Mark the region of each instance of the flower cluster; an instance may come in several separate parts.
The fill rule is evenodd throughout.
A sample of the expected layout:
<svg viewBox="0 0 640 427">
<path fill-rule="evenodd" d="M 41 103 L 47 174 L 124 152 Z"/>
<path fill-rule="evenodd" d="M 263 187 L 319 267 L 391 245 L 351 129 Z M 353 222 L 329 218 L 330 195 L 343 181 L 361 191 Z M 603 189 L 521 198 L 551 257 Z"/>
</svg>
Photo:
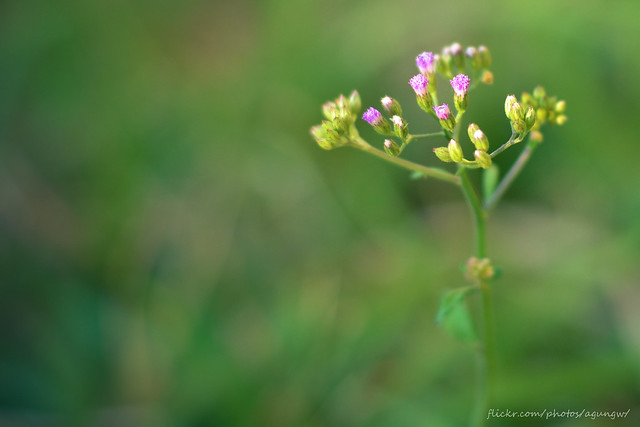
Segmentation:
<svg viewBox="0 0 640 427">
<path fill-rule="evenodd" d="M 357 133 L 354 123 L 361 108 L 361 100 L 358 92 L 354 90 L 348 99 L 342 94 L 332 102 L 330 101 L 324 104 L 322 108 L 324 116 L 327 120 L 322 121 L 322 125 L 313 126 L 310 131 L 312 135 L 320 147 L 327 150 L 347 145 Z"/>
</svg>

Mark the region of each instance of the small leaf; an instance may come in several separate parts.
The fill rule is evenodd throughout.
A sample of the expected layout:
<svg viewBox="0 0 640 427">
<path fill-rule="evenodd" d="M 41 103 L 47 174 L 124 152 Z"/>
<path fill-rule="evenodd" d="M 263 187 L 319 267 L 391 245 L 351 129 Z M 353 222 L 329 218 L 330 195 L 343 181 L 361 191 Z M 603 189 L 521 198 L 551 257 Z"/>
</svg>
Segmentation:
<svg viewBox="0 0 640 427">
<path fill-rule="evenodd" d="M 485 201 L 489 199 L 495 190 L 498 183 L 499 177 L 499 170 L 496 164 L 492 164 L 489 168 L 484 171 L 483 176 L 482 182 L 483 188 L 483 195 Z"/>
<path fill-rule="evenodd" d="M 436 323 L 443 327 L 449 334 L 455 338 L 464 342 L 473 342 L 477 341 L 477 334 L 472 320 L 464 299 L 467 294 L 477 288 L 469 286 L 452 290 L 445 293 L 441 300 L 439 309 L 436 318 Z"/>
</svg>

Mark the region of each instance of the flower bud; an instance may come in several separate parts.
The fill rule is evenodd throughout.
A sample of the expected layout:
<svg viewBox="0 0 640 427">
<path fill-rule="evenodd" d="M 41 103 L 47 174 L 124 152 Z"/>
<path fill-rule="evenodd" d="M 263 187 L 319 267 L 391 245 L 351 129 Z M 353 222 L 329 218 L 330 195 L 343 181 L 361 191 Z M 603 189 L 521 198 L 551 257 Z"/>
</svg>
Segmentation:
<svg viewBox="0 0 640 427">
<path fill-rule="evenodd" d="M 436 116 L 439 120 L 441 127 L 446 130 L 452 132 L 455 128 L 456 123 L 455 119 L 450 110 L 447 104 L 441 104 L 443 105 L 432 107 L 435 112 Z"/>
<path fill-rule="evenodd" d="M 518 102 L 516 102 L 511 105 L 511 109 L 509 110 L 508 117 L 511 121 L 522 120 L 524 119 L 525 112 L 523 106 Z"/>
<path fill-rule="evenodd" d="M 527 130 L 527 126 L 524 120 L 519 119 L 519 120 L 512 121 L 512 128 L 516 133 L 520 134 L 524 134 Z"/>
<path fill-rule="evenodd" d="M 488 70 L 485 70 L 482 75 L 481 79 L 482 83 L 489 85 L 492 85 L 494 81 L 494 77 L 492 72 Z"/>
<path fill-rule="evenodd" d="M 310 130 L 311 135 L 312 135 L 319 146 L 327 151 L 335 147 L 326 139 L 326 134 L 321 126 L 317 125 L 318 126 L 313 126 Z"/>
<path fill-rule="evenodd" d="M 505 101 L 505 113 L 507 117 L 509 117 L 512 105 L 517 102 L 517 98 L 513 95 L 508 95 Z"/>
<path fill-rule="evenodd" d="M 532 131 L 530 134 L 529 139 L 534 142 L 538 142 L 539 143 L 543 141 L 543 134 L 539 131 Z"/>
<path fill-rule="evenodd" d="M 531 106 L 529 106 L 526 111 L 524 120 L 528 129 L 531 129 L 534 125 L 536 120 L 536 116 L 535 109 Z"/>
<path fill-rule="evenodd" d="M 349 100 L 349 104 L 351 113 L 355 116 L 357 116 L 361 109 L 362 105 L 360 96 L 356 89 L 350 95 Z"/>
<path fill-rule="evenodd" d="M 536 103 L 537 104 L 531 94 L 527 92 L 523 92 L 521 96 L 522 104 L 528 106 L 530 105 L 536 107 Z"/>
<path fill-rule="evenodd" d="M 566 115 L 559 115 L 556 119 L 556 124 L 559 125 L 563 125 L 568 119 Z"/>
<path fill-rule="evenodd" d="M 464 74 L 459 74 L 449 81 L 455 93 L 454 100 L 455 106 L 458 111 L 465 111 L 468 105 L 468 90 L 470 82 L 469 77 Z"/>
<path fill-rule="evenodd" d="M 451 64 L 452 60 L 451 51 L 450 47 L 446 47 L 442 49 L 442 54 L 437 62 L 437 72 L 443 75 L 447 76 L 451 76 L 452 72 L 451 71 Z"/>
<path fill-rule="evenodd" d="M 426 112 L 430 112 L 433 106 L 433 101 L 430 93 L 428 89 L 429 80 L 422 74 L 418 74 L 410 79 L 409 83 L 416 95 L 418 106 Z"/>
<path fill-rule="evenodd" d="M 378 133 L 383 135 L 387 135 L 391 133 L 391 128 L 389 122 L 385 119 L 384 119 L 379 111 L 372 107 L 370 107 L 362 116 L 363 120 L 367 121 L 374 129 Z"/>
<path fill-rule="evenodd" d="M 435 58 L 432 52 L 423 52 L 418 56 L 416 58 L 416 64 L 421 73 L 426 76 L 432 76 L 435 72 L 436 65 Z"/>
<path fill-rule="evenodd" d="M 438 158 L 439 159 L 444 162 L 451 162 L 453 161 L 449 153 L 449 151 L 448 147 L 438 147 L 433 149 L 433 150 L 435 154 Z"/>
<path fill-rule="evenodd" d="M 338 109 L 337 105 L 333 102 L 330 101 L 322 105 L 323 115 L 329 120 L 334 120 L 337 115 L 338 111 Z"/>
<path fill-rule="evenodd" d="M 384 144 L 384 148 L 385 152 L 391 156 L 396 157 L 400 154 L 400 148 L 396 142 L 392 140 L 388 139 L 385 139 Z"/>
<path fill-rule="evenodd" d="M 482 63 L 478 51 L 475 47 L 471 46 L 466 48 L 465 55 L 467 59 L 475 70 L 482 68 Z"/>
<path fill-rule="evenodd" d="M 388 96 L 381 99 L 381 103 L 384 109 L 389 115 L 394 116 L 396 115 L 401 116 L 402 114 L 402 110 L 400 105 L 398 101 Z"/>
<path fill-rule="evenodd" d="M 537 86 L 533 91 L 533 97 L 537 99 L 537 100 L 541 100 L 546 96 L 546 92 L 544 88 L 541 86 Z"/>
<path fill-rule="evenodd" d="M 557 102 L 554 107 L 555 112 L 559 113 L 563 113 L 565 110 L 566 106 L 566 102 L 564 100 L 560 100 L 562 101 Z"/>
<path fill-rule="evenodd" d="M 339 110 L 347 110 L 349 106 L 348 100 L 347 99 L 342 93 L 336 100 L 336 104 Z"/>
<path fill-rule="evenodd" d="M 489 49 L 485 46 L 482 45 L 478 47 L 478 55 L 480 58 L 481 67 L 484 68 L 489 68 L 491 65 L 492 60 L 491 57 Z"/>
<path fill-rule="evenodd" d="M 492 160 L 489 154 L 488 155 L 486 151 L 479 150 L 475 150 L 477 151 L 474 151 L 474 156 L 479 166 L 483 168 L 483 169 L 487 169 L 491 166 Z"/>
<path fill-rule="evenodd" d="M 400 138 L 404 141 L 407 137 L 408 133 L 408 127 L 407 123 L 401 116 L 395 115 L 392 117 L 392 121 L 394 126 L 394 133 Z"/>
<path fill-rule="evenodd" d="M 452 57 L 455 64 L 460 70 L 464 69 L 465 65 L 465 59 L 462 47 L 458 42 L 454 43 L 450 46 L 451 52 Z"/>
<path fill-rule="evenodd" d="M 474 133 L 480 129 L 478 125 L 474 123 L 470 123 L 468 127 L 468 135 L 470 140 L 473 141 L 474 135 Z"/>
<path fill-rule="evenodd" d="M 463 157 L 463 153 L 462 149 L 458 143 L 458 142 L 453 139 L 451 139 L 448 145 L 449 156 L 453 162 L 459 163 L 462 161 Z"/>
<path fill-rule="evenodd" d="M 477 129 L 473 134 L 471 138 L 471 140 L 475 146 L 477 150 L 486 151 L 489 149 L 489 143 L 488 139 L 481 129 Z"/>
</svg>

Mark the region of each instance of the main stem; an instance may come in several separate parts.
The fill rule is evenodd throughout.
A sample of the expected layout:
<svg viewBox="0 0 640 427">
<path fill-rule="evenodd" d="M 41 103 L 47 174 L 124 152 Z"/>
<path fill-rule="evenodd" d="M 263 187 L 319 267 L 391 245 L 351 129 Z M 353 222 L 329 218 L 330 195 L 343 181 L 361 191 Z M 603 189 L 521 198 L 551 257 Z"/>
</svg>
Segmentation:
<svg viewBox="0 0 640 427">
<path fill-rule="evenodd" d="M 484 342 L 479 344 L 477 348 L 477 385 L 475 403 L 473 414 L 473 426 L 479 426 L 483 425 L 488 413 L 489 404 L 493 399 L 493 386 L 495 378 L 495 360 L 494 353 L 495 349 L 493 307 L 490 283 L 485 279 L 478 279 L 477 284 L 482 294 L 482 304 L 484 335 Z M 457 174 L 461 179 L 461 187 L 474 218 L 475 253 L 478 258 L 486 258 L 486 213 L 482 206 L 477 194 L 470 181 L 464 167 L 460 167 Z"/>
</svg>

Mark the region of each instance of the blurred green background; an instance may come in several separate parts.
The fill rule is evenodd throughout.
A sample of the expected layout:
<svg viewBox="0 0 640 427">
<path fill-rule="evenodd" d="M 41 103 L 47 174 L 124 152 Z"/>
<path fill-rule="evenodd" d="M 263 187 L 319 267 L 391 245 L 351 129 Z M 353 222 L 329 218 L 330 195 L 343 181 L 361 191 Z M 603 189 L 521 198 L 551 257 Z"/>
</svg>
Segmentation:
<svg viewBox="0 0 640 427">
<path fill-rule="evenodd" d="M 510 135 L 502 104 L 507 94 L 531 90 L 538 83 L 567 102 L 568 124 L 545 131 L 545 141 L 489 222 L 489 254 L 505 272 L 495 284 L 500 370 L 496 408 L 513 410 L 632 410 L 626 420 L 491 420 L 490 425 L 616 426 L 640 425 L 640 149 L 637 141 L 640 57 L 633 43 L 640 38 L 638 1 L 441 2 L 238 0 L 233 2 L 175 1 L 33 1 L 3 3 L 0 29 L 0 425 L 263 426 L 465 426 L 473 397 L 473 349 L 448 337 L 433 321 L 442 292 L 465 283 L 459 267 L 472 252 L 468 211 L 455 187 L 429 180 L 410 180 L 407 172 L 349 148 L 326 152 L 316 147 L 307 130 L 321 120 L 320 104 L 357 87 L 366 107 L 391 94 L 404 105 L 412 131 L 436 131 L 436 125 L 419 111 L 407 81 L 416 71 L 413 57 L 424 50 L 439 51 L 445 44 L 486 45 L 493 51 L 495 84 L 473 91 L 468 117 L 479 123 L 495 146 Z M 408 147 L 407 158 L 436 165 L 431 149 L 438 141 L 426 140 Z M 521 150 L 516 146 L 498 159 L 504 170 Z M 361 134 L 375 145 L 383 141 L 361 122 Z"/>
</svg>

